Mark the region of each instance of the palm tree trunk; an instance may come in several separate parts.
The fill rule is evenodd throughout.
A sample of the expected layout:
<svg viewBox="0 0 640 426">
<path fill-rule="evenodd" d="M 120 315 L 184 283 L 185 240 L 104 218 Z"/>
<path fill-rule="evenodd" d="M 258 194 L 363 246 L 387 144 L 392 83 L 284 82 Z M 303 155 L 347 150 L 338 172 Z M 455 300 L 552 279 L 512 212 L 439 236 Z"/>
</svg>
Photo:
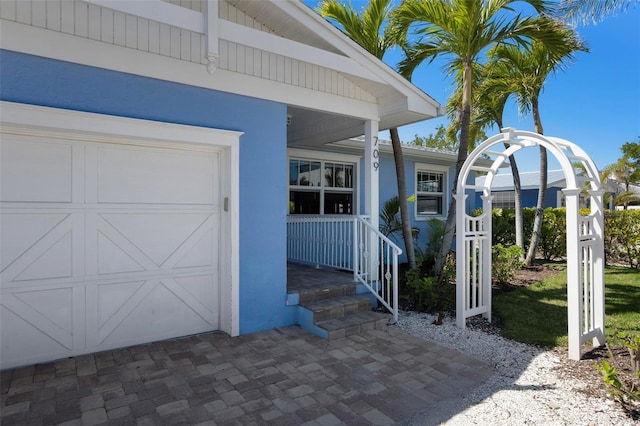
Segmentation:
<svg viewBox="0 0 640 426">
<path fill-rule="evenodd" d="M 521 182 L 518 168 L 514 155 L 509 156 L 510 166 L 511 167 L 514 185 L 514 191 L 515 229 L 516 245 L 524 250 L 523 223 L 523 214 L 522 197 Z M 505 147 L 509 146 L 505 143 Z"/>
<path fill-rule="evenodd" d="M 522 194 L 520 177 L 518 168 L 514 154 L 508 157 L 512 174 L 514 186 L 514 196 L 515 228 L 515 233 L 516 245 L 522 249 L 524 253 L 523 218 Z M 499 130 L 503 128 L 503 123 L 501 119 L 498 119 L 497 122 Z M 505 149 L 509 149 L 510 145 L 504 142 Z"/>
<path fill-rule="evenodd" d="M 471 63 L 465 62 L 463 65 L 463 92 L 460 135 L 455 177 L 453 185 L 453 191 L 456 191 L 459 175 L 462 167 L 468 156 L 469 136 L 471 117 L 472 73 Z M 455 197 L 451 197 L 441 249 L 436 258 L 434 269 L 435 275 L 441 275 L 447 257 L 452 247 L 456 224 L 456 201 Z"/>
<path fill-rule="evenodd" d="M 547 149 L 541 146 L 539 147 L 540 155 L 540 179 L 538 196 L 534 221 L 530 244 L 525 261 L 526 266 L 531 266 L 535 258 L 540 238 L 542 226 L 546 194 L 547 184 Z M 540 118 L 537 97 L 532 100 L 532 111 L 536 133 L 543 134 L 543 130 Z"/>
<path fill-rule="evenodd" d="M 391 128 L 390 132 L 395 164 L 397 181 L 398 197 L 400 208 L 402 227 L 402 231 L 406 252 L 408 262 L 411 269 L 416 269 L 415 253 L 413 245 L 413 239 L 410 219 L 408 207 L 408 201 L 405 170 L 401 144 L 398 133 L 397 128 Z"/>
</svg>

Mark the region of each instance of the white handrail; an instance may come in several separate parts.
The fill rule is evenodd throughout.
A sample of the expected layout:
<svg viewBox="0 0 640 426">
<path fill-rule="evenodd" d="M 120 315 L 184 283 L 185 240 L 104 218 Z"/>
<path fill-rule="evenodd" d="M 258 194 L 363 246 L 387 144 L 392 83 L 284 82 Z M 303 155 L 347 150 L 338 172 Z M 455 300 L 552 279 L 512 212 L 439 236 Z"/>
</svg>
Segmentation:
<svg viewBox="0 0 640 426">
<path fill-rule="evenodd" d="M 312 264 L 317 267 L 324 266 L 333 268 L 353 271 L 355 280 L 364 285 L 393 316 L 393 323 L 398 321 L 398 257 L 403 253 L 400 248 L 371 224 L 366 216 L 336 215 L 289 215 L 287 221 L 287 256 L 290 261 Z"/>
<path fill-rule="evenodd" d="M 354 252 L 354 278 L 364 285 L 393 316 L 392 324 L 398 321 L 398 259 L 403 251 L 396 244 L 369 223 L 365 217 L 357 216 L 354 220 L 354 233 L 357 237 L 359 250 Z"/>
</svg>

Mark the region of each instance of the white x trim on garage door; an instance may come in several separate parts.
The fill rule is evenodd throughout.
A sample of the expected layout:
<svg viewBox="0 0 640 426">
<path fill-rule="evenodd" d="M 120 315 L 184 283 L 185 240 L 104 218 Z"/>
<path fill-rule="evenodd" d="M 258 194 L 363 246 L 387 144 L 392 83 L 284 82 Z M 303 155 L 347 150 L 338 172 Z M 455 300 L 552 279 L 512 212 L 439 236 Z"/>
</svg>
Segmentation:
<svg viewBox="0 0 640 426">
<path fill-rule="evenodd" d="M 156 340 L 219 329 L 237 335 L 237 282 L 232 240 L 237 229 L 237 204 L 231 187 L 237 186 L 237 150 L 240 133 L 165 124 L 3 103 L 0 154 L 0 263 L 1 277 L 0 322 L 0 367 L 4 368 Z"/>
</svg>

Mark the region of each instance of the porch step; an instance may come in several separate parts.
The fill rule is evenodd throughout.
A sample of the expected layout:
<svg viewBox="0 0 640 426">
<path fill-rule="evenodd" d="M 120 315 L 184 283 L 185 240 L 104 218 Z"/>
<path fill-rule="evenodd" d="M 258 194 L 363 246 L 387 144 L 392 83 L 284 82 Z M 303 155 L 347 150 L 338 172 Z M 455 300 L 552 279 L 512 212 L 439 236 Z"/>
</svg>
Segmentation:
<svg viewBox="0 0 640 426">
<path fill-rule="evenodd" d="M 287 305 L 296 306 L 298 324 L 310 332 L 324 338 L 335 339 L 374 329 L 379 329 L 387 326 L 391 316 L 387 314 L 373 311 L 372 307 L 377 306 L 377 301 L 365 286 L 354 281 L 352 273 L 348 273 L 327 269 L 320 269 L 298 264 L 289 263 L 287 266 L 288 278 L 287 286 L 288 290 Z"/>
<path fill-rule="evenodd" d="M 369 297 L 356 295 L 351 295 L 347 296 L 342 296 L 320 299 L 308 302 L 300 302 L 301 306 L 311 311 L 313 316 L 313 321 L 317 324 L 321 321 L 325 321 L 338 318 L 342 318 L 351 313 L 366 312 L 371 310 L 371 301 Z"/>
<path fill-rule="evenodd" d="M 298 290 L 299 296 L 299 302 L 301 305 L 305 305 L 311 302 L 346 296 L 352 296 L 357 294 L 357 284 L 351 280 L 347 282 L 342 282 L 328 283 L 312 288 L 303 288 Z"/>
<path fill-rule="evenodd" d="M 321 329 L 326 330 L 328 339 L 337 339 L 375 329 L 381 329 L 387 326 L 391 315 L 378 312 L 371 311 L 348 314 L 341 318 L 335 318 L 315 323 L 315 325 Z"/>
</svg>

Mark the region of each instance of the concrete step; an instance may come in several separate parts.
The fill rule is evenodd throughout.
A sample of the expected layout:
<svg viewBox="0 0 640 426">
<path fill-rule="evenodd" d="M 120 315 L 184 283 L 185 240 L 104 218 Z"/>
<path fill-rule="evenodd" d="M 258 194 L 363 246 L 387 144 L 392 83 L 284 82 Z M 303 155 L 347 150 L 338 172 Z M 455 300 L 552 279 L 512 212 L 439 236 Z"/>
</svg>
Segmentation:
<svg viewBox="0 0 640 426">
<path fill-rule="evenodd" d="M 363 295 L 350 295 L 348 296 L 342 296 L 327 298 L 306 302 L 301 302 L 300 306 L 311 311 L 313 316 L 313 322 L 316 323 L 336 318 L 341 318 L 350 313 L 363 312 L 371 311 L 371 299 Z"/>
<path fill-rule="evenodd" d="M 390 318 L 389 314 L 371 311 L 363 312 L 350 313 L 341 318 L 334 318 L 324 321 L 316 322 L 315 326 L 325 331 L 327 339 L 337 339 L 375 329 L 381 329 L 387 326 Z"/>
<path fill-rule="evenodd" d="M 348 282 L 341 282 L 326 284 L 319 288 L 298 289 L 299 295 L 299 303 L 302 305 L 310 302 L 328 299 L 338 297 L 355 295 L 357 290 L 357 283 L 352 281 Z"/>
</svg>

